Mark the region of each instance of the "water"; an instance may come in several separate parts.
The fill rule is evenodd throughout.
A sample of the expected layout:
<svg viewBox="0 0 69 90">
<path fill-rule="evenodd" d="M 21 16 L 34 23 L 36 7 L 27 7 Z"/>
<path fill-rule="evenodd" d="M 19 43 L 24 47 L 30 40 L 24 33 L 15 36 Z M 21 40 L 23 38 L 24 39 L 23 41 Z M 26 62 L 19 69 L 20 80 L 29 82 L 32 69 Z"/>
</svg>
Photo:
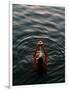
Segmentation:
<svg viewBox="0 0 69 90">
<path fill-rule="evenodd" d="M 44 6 L 26 5 L 13 4 L 13 85 L 37 84 L 46 83 L 60 83 L 65 82 L 65 8 L 63 7 L 58 7 Z M 42 74 L 44 75 L 39 75 L 35 72 L 34 72 L 32 67 L 33 57 L 34 50 L 36 46 L 37 40 L 40 39 L 38 38 L 43 39 L 44 43 L 44 47 L 47 51 L 48 55 L 48 64 L 46 73 Z"/>
</svg>

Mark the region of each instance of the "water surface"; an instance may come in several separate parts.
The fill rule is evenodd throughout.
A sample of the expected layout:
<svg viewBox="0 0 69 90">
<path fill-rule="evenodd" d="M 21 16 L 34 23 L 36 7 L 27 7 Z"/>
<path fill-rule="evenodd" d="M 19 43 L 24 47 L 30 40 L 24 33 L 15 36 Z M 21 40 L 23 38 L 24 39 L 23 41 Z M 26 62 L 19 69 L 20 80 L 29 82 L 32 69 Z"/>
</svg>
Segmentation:
<svg viewBox="0 0 69 90">
<path fill-rule="evenodd" d="M 37 84 L 46 83 L 60 83 L 65 81 L 65 8 L 63 7 L 44 6 L 27 5 L 17 4 L 13 4 L 13 85 Z M 44 42 L 44 46 L 47 51 L 48 55 L 48 67 L 46 73 L 45 72 L 42 76 L 37 74 L 37 73 L 33 71 L 32 66 L 33 56 L 34 50 L 36 46 L 37 41 L 40 37 L 41 40 L 42 38 Z"/>
</svg>

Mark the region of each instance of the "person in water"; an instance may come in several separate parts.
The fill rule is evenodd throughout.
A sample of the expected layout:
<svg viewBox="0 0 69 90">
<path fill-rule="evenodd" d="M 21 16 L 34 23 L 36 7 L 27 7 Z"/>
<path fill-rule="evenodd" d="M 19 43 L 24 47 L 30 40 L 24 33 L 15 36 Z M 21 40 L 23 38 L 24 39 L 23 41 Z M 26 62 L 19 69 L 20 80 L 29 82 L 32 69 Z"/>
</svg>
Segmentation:
<svg viewBox="0 0 69 90">
<path fill-rule="evenodd" d="M 38 41 L 37 46 L 34 53 L 34 61 L 33 66 L 34 64 L 34 70 L 40 72 L 41 73 L 46 71 L 47 67 L 47 53 L 45 52 L 44 45 L 42 41 Z"/>
</svg>

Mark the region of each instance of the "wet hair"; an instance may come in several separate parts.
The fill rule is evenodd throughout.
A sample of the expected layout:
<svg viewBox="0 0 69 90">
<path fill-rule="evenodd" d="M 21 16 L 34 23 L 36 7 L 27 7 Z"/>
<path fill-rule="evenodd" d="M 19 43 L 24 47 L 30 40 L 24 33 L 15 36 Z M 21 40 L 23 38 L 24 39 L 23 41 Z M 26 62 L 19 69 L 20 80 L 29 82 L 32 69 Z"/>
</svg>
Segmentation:
<svg viewBox="0 0 69 90">
<path fill-rule="evenodd" d="M 38 60 L 38 64 L 42 64 L 43 62 L 43 58 L 41 56 Z"/>
</svg>

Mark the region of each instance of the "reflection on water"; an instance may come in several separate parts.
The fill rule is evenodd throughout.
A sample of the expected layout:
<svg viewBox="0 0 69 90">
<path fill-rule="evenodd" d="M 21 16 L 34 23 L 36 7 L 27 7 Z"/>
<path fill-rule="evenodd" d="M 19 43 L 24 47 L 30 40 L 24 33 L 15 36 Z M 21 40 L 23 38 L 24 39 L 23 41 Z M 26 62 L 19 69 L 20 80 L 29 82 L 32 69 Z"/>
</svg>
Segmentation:
<svg viewBox="0 0 69 90">
<path fill-rule="evenodd" d="M 60 83 L 65 81 L 65 48 L 65 34 L 64 36 L 65 30 L 65 11 L 64 7 L 55 7 L 43 6 L 29 5 L 25 5 L 13 4 L 13 85 L 17 85 L 32 84 L 49 83 Z M 38 38 L 43 39 L 44 43 L 44 48 L 48 49 L 47 50 L 48 56 L 48 67 L 46 72 L 48 72 L 42 75 L 38 75 L 37 73 L 33 71 L 32 65 L 34 49 L 35 49 Z"/>
</svg>

